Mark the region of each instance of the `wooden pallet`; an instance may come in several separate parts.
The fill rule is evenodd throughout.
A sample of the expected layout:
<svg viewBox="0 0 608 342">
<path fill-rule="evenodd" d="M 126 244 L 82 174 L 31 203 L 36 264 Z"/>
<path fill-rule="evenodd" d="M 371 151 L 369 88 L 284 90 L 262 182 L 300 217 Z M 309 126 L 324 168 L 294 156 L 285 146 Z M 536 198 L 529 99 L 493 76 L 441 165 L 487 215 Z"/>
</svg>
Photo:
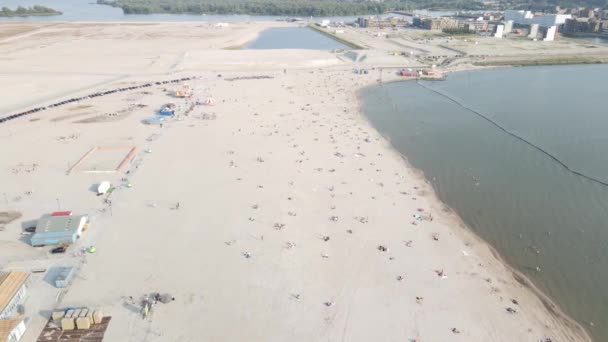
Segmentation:
<svg viewBox="0 0 608 342">
<path fill-rule="evenodd" d="M 35 342 L 102 342 L 106 331 L 110 322 L 111 318 L 110 316 L 102 318 L 102 323 L 91 325 L 90 329 L 82 330 L 69 330 L 65 331 L 53 324 L 51 319 L 49 321 Z"/>
</svg>

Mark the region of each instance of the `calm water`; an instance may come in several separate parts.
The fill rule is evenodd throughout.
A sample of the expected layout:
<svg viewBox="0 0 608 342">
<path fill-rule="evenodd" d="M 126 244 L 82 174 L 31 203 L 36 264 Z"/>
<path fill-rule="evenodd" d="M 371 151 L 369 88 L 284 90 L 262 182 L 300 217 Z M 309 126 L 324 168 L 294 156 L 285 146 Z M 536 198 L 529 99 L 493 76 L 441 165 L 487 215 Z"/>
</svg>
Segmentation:
<svg viewBox="0 0 608 342">
<path fill-rule="evenodd" d="M 262 31 L 258 37 L 254 40 L 245 45 L 244 49 L 308 49 L 323 50 L 346 49 L 350 49 L 349 47 L 337 41 L 319 33 L 309 28 L 303 27 L 289 27 L 285 28 L 272 28 Z"/>
<path fill-rule="evenodd" d="M 564 38 L 569 39 L 578 40 L 582 42 L 590 42 L 596 44 L 608 44 L 608 37 L 607 35 L 597 36 L 582 36 L 572 35 L 565 33 L 566 34 L 562 34 Z"/>
<path fill-rule="evenodd" d="M 592 321 L 595 325 L 589 329 L 597 341 L 608 341 L 608 191 L 608 187 L 575 174 L 540 150 L 505 132 L 472 111 L 484 115 L 512 133 L 520 136 L 557 158 L 570 168 L 603 181 L 608 181 L 608 112 L 606 105 L 608 65 L 516 68 L 451 74 L 446 82 L 401 82 L 368 88 L 362 91 L 363 109 L 373 125 L 389 139 L 395 148 L 408 157 L 412 165 L 423 170 L 434 186 L 440 198 L 455 209 L 472 229 L 494 246 L 513 265 L 525 273 L 567 312 L 586 326 Z"/>
<path fill-rule="evenodd" d="M 582 37 L 576 39 L 581 39 L 587 41 L 597 44 L 608 44 L 608 37 Z"/>
<path fill-rule="evenodd" d="M 435 17 L 450 16 L 455 14 L 459 11 L 453 11 L 447 10 L 441 11 L 420 9 L 422 10 L 414 10 L 413 13 L 420 16 L 428 16 Z"/>
<path fill-rule="evenodd" d="M 6 7 L 14 9 L 18 6 L 22 6 L 27 7 L 35 5 L 40 5 L 49 7 L 63 12 L 63 15 L 45 17 L 5 18 L 0 18 L 0 21 L 155 21 L 165 21 L 169 22 L 180 21 L 206 21 L 221 22 L 254 21 L 272 21 L 280 19 L 285 17 L 271 16 L 226 15 L 197 15 L 161 14 L 139 15 L 125 15 L 120 8 L 102 5 L 97 5 L 95 0 L 0 0 L 0 7 Z M 334 17 L 322 18 L 334 21 L 342 21 L 346 22 L 356 20 L 356 17 Z M 313 20 L 320 20 L 321 18 L 313 18 Z"/>
</svg>

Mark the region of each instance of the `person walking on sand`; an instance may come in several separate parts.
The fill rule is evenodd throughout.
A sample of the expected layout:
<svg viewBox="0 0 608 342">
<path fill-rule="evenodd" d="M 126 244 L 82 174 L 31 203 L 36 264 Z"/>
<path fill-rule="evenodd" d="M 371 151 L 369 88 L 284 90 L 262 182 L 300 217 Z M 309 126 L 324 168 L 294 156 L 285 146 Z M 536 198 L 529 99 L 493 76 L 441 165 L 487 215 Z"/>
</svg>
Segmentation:
<svg viewBox="0 0 608 342">
<path fill-rule="evenodd" d="M 174 208 L 179 209 L 180 207 L 180 202 L 177 202 L 176 207 Z"/>
</svg>

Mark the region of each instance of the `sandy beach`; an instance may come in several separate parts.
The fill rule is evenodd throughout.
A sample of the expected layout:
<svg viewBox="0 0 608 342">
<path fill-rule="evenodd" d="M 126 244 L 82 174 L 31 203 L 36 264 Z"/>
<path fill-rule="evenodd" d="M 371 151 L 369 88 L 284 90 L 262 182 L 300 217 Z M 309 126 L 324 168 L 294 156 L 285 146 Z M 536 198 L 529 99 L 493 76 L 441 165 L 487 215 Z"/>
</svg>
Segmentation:
<svg viewBox="0 0 608 342">
<path fill-rule="evenodd" d="M 98 307 L 112 318 L 105 341 L 540 341 L 590 341 L 584 330 L 531 290 L 435 196 L 429 183 L 371 127 L 359 109 L 358 91 L 363 87 L 399 79 L 389 68 L 423 66 L 421 57 L 388 55 L 388 47 L 363 34 L 355 38 L 369 46 L 364 63 L 355 63 L 336 52 L 308 50 L 232 50 L 257 36 L 263 29 L 288 23 L 236 23 L 225 29 L 202 23 L 94 24 L 0 24 L 10 34 L 2 37 L 0 117 L 36 106 L 99 91 L 187 77 L 195 95 L 189 100 L 171 96 L 180 83 L 122 92 L 51 109 L 0 124 L 1 210 L 16 210 L 24 215 L 0 231 L 0 268 L 27 270 L 73 264 L 80 270 L 69 288 L 59 292 L 43 274 L 34 274 L 26 312 L 32 319 L 23 341 L 35 341 L 53 309 L 74 306 Z M 23 223 L 59 209 L 90 215 L 91 227 L 65 255 L 51 255 L 48 248 L 32 248 L 22 234 Z M 157 305 L 150 316 L 144 320 L 135 301 L 150 292 L 170 293 L 176 301 Z M 176 102 L 178 114 L 160 126 L 141 123 L 167 102 Z M 108 180 L 116 187 L 109 206 L 90 189 L 92 185 Z M 113 147 L 96 155 L 66 174 L 91 147 Z M 138 151 L 122 172 L 111 172 L 133 146 Z M 194 101 L 212 98 L 216 105 L 196 105 L 186 113 Z M 370 68 L 369 75 L 353 74 L 353 67 Z M 94 254 L 77 252 L 90 245 L 97 247 Z M 445 70 L 471 68 L 467 61 Z"/>
</svg>

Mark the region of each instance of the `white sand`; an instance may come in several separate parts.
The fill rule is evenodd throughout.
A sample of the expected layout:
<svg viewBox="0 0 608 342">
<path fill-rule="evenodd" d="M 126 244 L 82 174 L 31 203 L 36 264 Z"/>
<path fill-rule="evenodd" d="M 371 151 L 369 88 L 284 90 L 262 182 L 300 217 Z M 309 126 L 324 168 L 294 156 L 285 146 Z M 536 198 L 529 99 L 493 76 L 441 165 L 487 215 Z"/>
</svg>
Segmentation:
<svg viewBox="0 0 608 342">
<path fill-rule="evenodd" d="M 92 226 L 72 250 L 95 244 L 98 252 L 81 257 L 57 257 L 18 241 L 21 222 L 12 223 L 0 235 L 0 265 L 11 268 L 82 263 L 77 279 L 56 306 L 96 306 L 112 317 L 106 341 L 533 341 L 549 336 L 555 341 L 580 341 L 589 339 L 576 325 L 548 311 L 538 297 L 515 280 L 510 270 L 494 257 L 488 247 L 473 235 L 436 199 L 431 188 L 361 116 L 356 93 L 362 86 L 374 84 L 378 74 L 353 75 L 351 65 L 324 51 L 233 51 L 216 49 L 238 43 L 243 31 L 253 37 L 264 25 L 240 24 L 206 42 L 205 34 L 216 29 L 205 27 L 194 45 L 189 38 L 168 47 L 173 40 L 161 32 L 189 32 L 169 23 L 150 26 L 127 43 L 117 35 L 121 27 L 93 26 L 93 32 L 115 30 L 108 42 L 84 40 L 68 42 L 52 37 L 13 42 L 7 60 L 0 60 L 0 71 L 14 65 L 15 80 L 54 90 L 41 94 L 20 94 L 4 79 L 0 86 L 14 108 L 62 94 L 91 93 L 87 87 L 99 82 L 98 76 L 86 76 L 90 71 L 122 79 L 94 88 L 105 89 L 196 74 L 195 98 L 215 97 L 217 106 L 200 106 L 182 120 L 168 122 L 161 128 L 140 123 L 163 103 L 176 100 L 163 93 L 164 86 L 116 94 L 79 103 L 90 107 L 66 106 L 0 125 L 0 174 L 9 209 L 20 210 L 27 221 L 60 207 L 92 215 Z M 102 145 L 136 146 L 140 149 L 127 174 L 90 174 L 76 171 L 66 176 L 66 170 L 92 147 Z M 35 341 L 57 291 L 37 275 L 33 278 L 38 294 L 32 293 L 33 321 L 24 341 Z M 152 292 L 172 293 L 176 302 L 157 305 L 146 321 L 126 299 Z M 111 210 L 88 189 L 95 183 L 107 179 L 118 185 L 125 176 L 134 187 L 120 187 L 113 193 Z M 79 124 L 72 121 L 121 110 L 136 102 L 149 105 L 107 122 Z M 46 41 L 46 64 L 19 47 L 28 45 L 30 50 Z M 29 68 L 61 73 L 55 78 L 20 74 Z M 97 44 L 102 48 L 118 46 L 114 57 L 83 47 Z M 267 75 L 274 79 L 226 81 L 228 77 Z M 410 224 L 420 207 L 434 218 Z M 19 164 L 39 164 L 34 172 L 12 172 Z M 82 84 L 64 78 L 63 69 L 83 78 Z M 216 120 L 201 120 L 203 113 L 216 116 Z M 156 55 L 158 66 L 144 59 Z M 435 273 L 443 269 L 445 279 Z M 505 312 L 511 306 L 517 314 Z"/>
</svg>

